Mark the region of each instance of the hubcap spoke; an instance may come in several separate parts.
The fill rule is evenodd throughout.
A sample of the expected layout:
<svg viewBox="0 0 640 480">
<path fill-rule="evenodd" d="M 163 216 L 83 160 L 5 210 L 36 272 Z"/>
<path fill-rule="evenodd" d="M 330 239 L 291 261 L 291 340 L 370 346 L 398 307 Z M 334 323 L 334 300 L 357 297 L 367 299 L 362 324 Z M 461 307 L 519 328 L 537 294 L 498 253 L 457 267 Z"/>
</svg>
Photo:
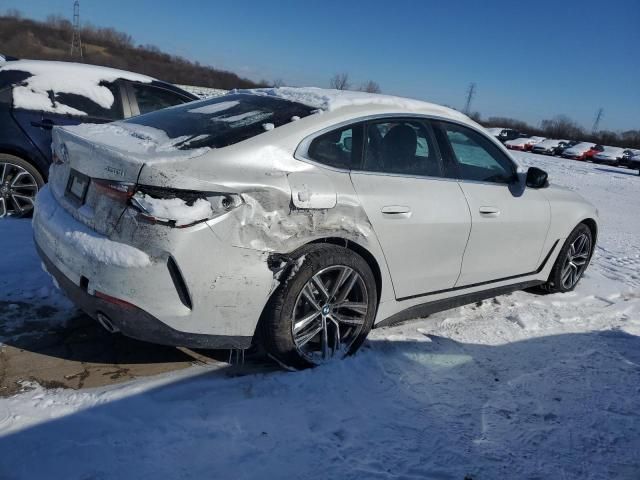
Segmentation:
<svg viewBox="0 0 640 480">
<path fill-rule="evenodd" d="M 296 341 L 296 343 L 298 347 L 302 347 L 305 345 L 322 331 L 323 331 L 323 327 L 324 326 L 320 325 L 311 331 L 299 337 Z"/>
<path fill-rule="evenodd" d="M 321 316 L 321 311 L 314 311 L 302 319 L 297 321 L 294 326 L 294 334 L 302 330 Z"/>
<path fill-rule="evenodd" d="M 343 324 L 350 325 L 358 326 L 363 324 L 364 322 L 364 318 L 358 317 L 347 316 L 336 313 L 334 313 L 333 316 L 338 322 Z"/>
<path fill-rule="evenodd" d="M 303 289 L 302 293 L 312 306 L 317 310 L 321 310 L 321 308 L 318 302 L 315 297 L 315 295 L 310 284 L 308 282 Z"/>
<path fill-rule="evenodd" d="M 367 311 L 367 304 L 360 302 L 350 302 L 347 301 L 336 304 L 335 307 L 337 309 L 348 309 L 360 314 L 365 315 Z"/>
<path fill-rule="evenodd" d="M 6 201 L 4 198 L 0 197 L 0 218 L 2 218 L 6 216 L 7 214 Z"/>
<path fill-rule="evenodd" d="M 315 275 L 312 279 L 313 283 L 324 298 L 325 302 L 330 300 L 330 295 L 321 279 L 320 279 L 318 275 Z"/>
</svg>

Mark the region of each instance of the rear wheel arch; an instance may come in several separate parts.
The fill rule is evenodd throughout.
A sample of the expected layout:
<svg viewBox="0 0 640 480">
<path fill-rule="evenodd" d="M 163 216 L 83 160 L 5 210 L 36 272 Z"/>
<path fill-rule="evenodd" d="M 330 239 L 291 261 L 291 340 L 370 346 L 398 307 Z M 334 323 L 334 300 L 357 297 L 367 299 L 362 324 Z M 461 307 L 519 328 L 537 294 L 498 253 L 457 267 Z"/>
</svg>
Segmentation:
<svg viewBox="0 0 640 480">
<path fill-rule="evenodd" d="M 35 160 L 32 156 L 21 150 L 5 146 L 1 146 L 0 149 L 0 155 L 4 154 L 13 156 L 18 158 L 28 163 L 34 167 L 38 172 L 44 180 L 46 182 L 48 178 L 48 170 L 42 162 Z"/>
<path fill-rule="evenodd" d="M 592 236 L 593 241 L 592 245 L 593 244 L 592 248 L 595 249 L 596 239 L 597 241 L 598 228 L 597 224 L 595 220 L 591 218 L 586 218 L 581 221 L 580 224 L 584 224 L 585 225 L 590 229 Z"/>
<path fill-rule="evenodd" d="M 367 249 L 361 245 L 353 241 L 344 238 L 336 237 L 327 237 L 310 242 L 308 245 L 321 244 L 330 244 L 340 246 L 346 248 L 363 258 L 367 263 L 373 273 L 376 282 L 377 292 L 377 303 L 379 304 L 381 298 L 382 284 L 382 273 L 378 262 L 373 254 Z"/>
</svg>

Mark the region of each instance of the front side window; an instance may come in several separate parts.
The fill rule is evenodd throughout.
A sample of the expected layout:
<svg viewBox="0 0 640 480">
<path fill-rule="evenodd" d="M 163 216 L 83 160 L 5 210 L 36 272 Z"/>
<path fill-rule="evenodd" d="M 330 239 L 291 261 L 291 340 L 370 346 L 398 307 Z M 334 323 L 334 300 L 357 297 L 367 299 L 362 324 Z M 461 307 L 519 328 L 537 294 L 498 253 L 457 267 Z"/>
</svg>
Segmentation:
<svg viewBox="0 0 640 480">
<path fill-rule="evenodd" d="M 178 94 L 165 89 L 143 84 L 132 84 L 133 89 L 137 102 L 140 114 L 144 114 L 165 108 L 188 102 L 190 100 Z"/>
<path fill-rule="evenodd" d="M 428 176 L 443 176 L 442 164 L 438 153 L 428 124 L 419 120 L 403 119 L 393 119 L 369 123 L 366 130 L 364 159 L 362 169 L 368 171 L 409 175 Z"/>
<path fill-rule="evenodd" d="M 361 136 L 362 125 L 350 125 L 345 127 L 323 134 L 315 138 L 308 147 L 308 157 L 319 163 L 336 168 L 347 169 L 354 168 L 359 162 L 360 155 L 358 146 L 361 145 Z"/>
<path fill-rule="evenodd" d="M 474 130 L 456 124 L 440 123 L 445 133 L 458 167 L 460 179 L 496 183 L 510 183 L 516 175 L 516 170 L 512 161 L 493 143 Z"/>
</svg>

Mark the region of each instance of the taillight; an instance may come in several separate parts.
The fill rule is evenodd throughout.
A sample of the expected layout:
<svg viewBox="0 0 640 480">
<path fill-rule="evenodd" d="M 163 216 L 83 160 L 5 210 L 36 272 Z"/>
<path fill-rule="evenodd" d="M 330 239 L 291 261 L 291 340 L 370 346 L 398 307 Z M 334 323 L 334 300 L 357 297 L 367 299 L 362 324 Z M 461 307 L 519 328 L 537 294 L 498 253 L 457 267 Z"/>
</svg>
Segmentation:
<svg viewBox="0 0 640 480">
<path fill-rule="evenodd" d="M 98 192 L 111 198 L 119 201 L 126 202 L 135 194 L 135 184 L 127 182 L 121 182 L 98 179 L 93 179 L 94 186 Z"/>
<path fill-rule="evenodd" d="M 130 205 L 138 211 L 138 217 L 146 221 L 178 228 L 185 228 L 220 216 L 241 205 L 243 201 L 240 195 L 225 193 L 189 191 L 187 190 L 169 189 L 147 186 L 138 186 L 130 199 Z"/>
</svg>

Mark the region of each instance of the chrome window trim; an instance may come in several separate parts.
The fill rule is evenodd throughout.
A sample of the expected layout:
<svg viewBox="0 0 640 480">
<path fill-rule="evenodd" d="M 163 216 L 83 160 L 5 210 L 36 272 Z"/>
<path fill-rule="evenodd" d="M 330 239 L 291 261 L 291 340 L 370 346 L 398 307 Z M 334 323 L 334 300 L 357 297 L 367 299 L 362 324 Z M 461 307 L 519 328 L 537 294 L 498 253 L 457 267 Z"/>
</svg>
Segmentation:
<svg viewBox="0 0 640 480">
<path fill-rule="evenodd" d="M 398 113 L 391 113 L 367 115 L 339 122 L 324 128 L 304 137 L 299 143 L 294 152 L 294 158 L 300 161 L 322 168 L 341 173 L 348 173 L 352 172 L 356 173 L 397 177 L 408 178 L 438 180 L 451 181 L 499 186 L 504 186 L 508 187 L 511 184 L 442 177 L 397 174 L 399 173 L 378 172 L 356 169 L 348 169 L 330 166 L 317 161 L 309 157 L 308 152 L 309 147 L 312 141 L 324 134 L 351 125 L 372 121 L 394 118 L 414 119 L 447 122 L 456 124 L 460 126 L 465 127 L 483 136 L 498 146 L 512 164 L 516 173 L 518 165 L 511 157 L 509 153 L 504 151 L 504 146 L 486 132 L 464 122 L 457 120 L 435 115 L 416 113 L 400 112 Z"/>
</svg>

